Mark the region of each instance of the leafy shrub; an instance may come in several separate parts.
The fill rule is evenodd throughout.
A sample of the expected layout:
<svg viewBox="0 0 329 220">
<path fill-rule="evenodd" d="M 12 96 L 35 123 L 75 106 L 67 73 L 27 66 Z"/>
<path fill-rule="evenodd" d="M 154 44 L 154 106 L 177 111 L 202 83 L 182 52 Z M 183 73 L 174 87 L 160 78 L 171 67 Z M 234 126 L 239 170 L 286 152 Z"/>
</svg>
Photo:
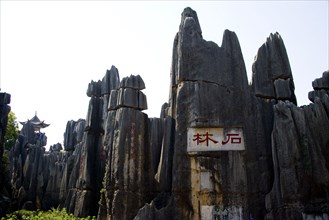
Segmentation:
<svg viewBox="0 0 329 220">
<path fill-rule="evenodd" d="M 78 218 L 76 217 L 72 214 L 68 214 L 65 209 L 58 209 L 52 208 L 51 210 L 47 211 L 39 211 L 19 210 L 12 213 L 6 215 L 6 217 L 2 217 L 1 220 L 96 220 L 95 216 L 91 217 L 89 216 L 85 218 Z"/>
</svg>

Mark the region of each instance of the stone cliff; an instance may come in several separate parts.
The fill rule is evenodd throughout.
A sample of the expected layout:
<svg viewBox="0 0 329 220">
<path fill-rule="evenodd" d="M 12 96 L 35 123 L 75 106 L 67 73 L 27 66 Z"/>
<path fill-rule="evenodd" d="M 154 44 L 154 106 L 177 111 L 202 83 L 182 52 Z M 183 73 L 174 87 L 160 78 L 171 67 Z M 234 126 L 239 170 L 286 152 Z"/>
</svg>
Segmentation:
<svg viewBox="0 0 329 220">
<path fill-rule="evenodd" d="M 10 200 L 9 198 L 11 193 L 11 189 L 9 173 L 8 165 L 4 159 L 4 154 L 5 150 L 4 143 L 4 139 L 7 127 L 8 117 L 9 111 L 10 113 L 11 107 L 9 106 L 11 99 L 11 95 L 7 93 L 0 92 L 0 217 L 9 209 L 10 205 Z"/>
<path fill-rule="evenodd" d="M 187 7 L 182 13 L 180 26 L 174 40 L 170 77 L 171 81 L 168 102 L 162 106 L 160 118 L 150 118 L 142 111 L 147 109 L 147 100 L 143 90 L 146 86 L 140 75 L 126 77 L 120 80 L 118 69 L 113 66 L 106 73 L 103 79 L 89 83 L 87 93 L 90 99 L 86 120 L 68 121 L 64 137 L 64 152 L 59 144 L 51 146 L 50 152 L 45 152 L 43 147 L 46 139 L 42 134 L 36 136 L 27 122 L 12 150 L 12 168 L 13 200 L 17 208 L 46 209 L 55 206 L 64 207 L 76 216 L 96 215 L 100 219 L 329 219 L 329 71 L 312 83 L 314 90 L 309 93 L 309 98 L 313 103 L 307 106 L 298 107 L 294 89 L 294 81 L 285 46 L 279 33 L 271 34 L 259 49 L 252 67 L 252 83 L 248 84 L 246 69 L 238 38 L 234 32 L 225 29 L 221 46 L 213 42 L 204 40 L 196 12 Z M 223 132 L 215 135 L 212 131 Z"/>
</svg>

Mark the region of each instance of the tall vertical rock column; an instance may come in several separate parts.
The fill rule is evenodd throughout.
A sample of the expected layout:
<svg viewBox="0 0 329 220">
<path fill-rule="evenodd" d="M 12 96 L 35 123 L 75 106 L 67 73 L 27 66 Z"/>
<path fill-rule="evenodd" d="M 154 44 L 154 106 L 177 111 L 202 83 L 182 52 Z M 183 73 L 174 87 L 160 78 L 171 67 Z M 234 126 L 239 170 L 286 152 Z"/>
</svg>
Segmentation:
<svg viewBox="0 0 329 220">
<path fill-rule="evenodd" d="M 64 135 L 64 149 L 67 154 L 67 158 L 65 166 L 63 170 L 63 175 L 61 181 L 60 191 L 59 194 L 60 206 L 66 208 L 69 212 L 74 212 L 74 205 L 71 200 L 73 195 L 75 195 L 77 178 L 78 178 L 79 164 L 79 157 L 81 153 L 81 149 L 83 144 L 83 137 L 85 130 L 85 120 L 80 118 L 77 122 L 72 120 L 68 121 Z"/>
<path fill-rule="evenodd" d="M 11 98 L 10 94 L 0 92 L 0 217 L 8 210 L 6 210 L 9 206 L 9 202 L 8 195 L 3 195 L 3 189 L 9 187 L 5 187 L 9 185 L 8 180 L 9 182 L 6 172 L 7 167 L 6 169 L 4 162 L 3 164 L 4 144 L 4 138 L 6 131 L 7 127 L 8 115 L 11 109 L 9 105 L 10 103 L 10 98 Z M 6 166 L 8 166 L 7 163 Z"/>
<path fill-rule="evenodd" d="M 11 98 L 10 94 L 1 92 L 0 95 L 0 160 L 0 168 L 2 171 L 2 159 L 4 151 L 4 137 L 6 132 L 8 117 L 8 115 L 11 109 L 9 105 L 10 103 L 10 98 Z M 0 180 L 0 189 L 2 189 L 3 184 L 2 180 Z"/>
<path fill-rule="evenodd" d="M 225 31 L 221 47 L 210 41 L 205 41 L 202 37 L 200 25 L 195 11 L 187 7 L 183 12 L 180 27 L 174 42 L 173 57 L 171 75 L 171 87 L 169 107 L 169 114 L 175 121 L 175 141 L 174 146 L 172 190 L 176 212 L 176 216 L 180 219 L 200 219 L 202 215 L 208 214 L 206 209 L 214 207 L 220 211 L 227 211 L 227 217 L 236 219 L 244 217 L 247 204 L 247 177 L 244 151 L 187 152 L 187 134 L 188 128 L 239 127 L 246 129 L 247 124 L 245 120 L 248 112 L 248 85 L 245 67 L 239 43 L 235 33 L 227 30 Z"/>
<path fill-rule="evenodd" d="M 251 98 L 251 114 L 249 120 L 250 125 L 247 131 L 250 137 L 251 144 L 247 152 L 248 184 L 249 215 L 254 218 L 262 218 L 265 214 L 265 196 L 271 189 L 273 181 L 272 138 L 271 140 L 272 135 L 274 115 L 273 107 L 280 100 L 285 101 L 289 101 L 296 104 L 296 98 L 294 92 L 294 85 L 292 73 L 288 57 L 284 43 L 279 33 L 271 34 L 259 49 L 252 67 L 252 71 Z"/>
<path fill-rule="evenodd" d="M 107 71 L 103 79 L 95 82 L 93 80 L 88 87 L 87 94 L 90 98 L 86 120 L 84 126 L 85 131 L 82 138 L 82 142 L 77 144 L 74 151 L 75 157 L 74 162 L 72 161 L 74 167 L 70 175 L 70 180 L 68 184 L 70 189 L 68 196 L 65 201 L 65 207 L 76 216 L 83 217 L 90 215 L 96 216 L 98 211 L 98 202 L 100 199 L 100 191 L 105 171 L 105 150 L 103 143 L 105 125 L 104 120 L 107 116 L 107 109 L 106 107 L 109 100 L 109 96 L 111 92 L 119 87 L 119 74 L 117 69 L 113 65 L 110 70 Z M 70 143 L 70 137 L 67 142 Z"/>
<path fill-rule="evenodd" d="M 112 219 L 132 219 L 136 215 L 139 208 L 142 207 L 148 198 L 151 190 L 152 184 L 148 171 L 150 163 L 150 154 L 148 134 L 148 116 L 140 111 L 148 108 L 147 107 L 146 97 L 141 90 L 146 87 L 140 75 L 123 78 L 120 84 L 120 88 L 111 92 L 108 108 L 109 112 L 107 122 L 107 128 L 105 136 L 108 153 L 105 177 L 104 180 L 104 199 L 106 204 L 103 208 L 102 218 L 109 217 Z"/>
</svg>

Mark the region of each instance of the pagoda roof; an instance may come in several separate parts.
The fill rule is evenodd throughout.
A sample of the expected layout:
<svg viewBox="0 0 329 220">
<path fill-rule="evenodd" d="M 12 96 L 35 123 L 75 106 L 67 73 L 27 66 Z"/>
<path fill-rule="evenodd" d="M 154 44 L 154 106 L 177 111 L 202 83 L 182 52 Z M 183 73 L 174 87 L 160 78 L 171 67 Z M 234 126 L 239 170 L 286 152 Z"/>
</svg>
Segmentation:
<svg viewBox="0 0 329 220">
<path fill-rule="evenodd" d="M 51 124 L 48 124 L 44 123 L 44 120 L 42 121 L 38 118 L 36 114 L 35 115 L 35 116 L 29 120 L 28 120 L 24 122 L 20 122 L 20 124 L 24 125 L 23 126 L 28 122 L 30 122 L 35 128 L 36 129 L 45 128 L 49 126 Z"/>
</svg>

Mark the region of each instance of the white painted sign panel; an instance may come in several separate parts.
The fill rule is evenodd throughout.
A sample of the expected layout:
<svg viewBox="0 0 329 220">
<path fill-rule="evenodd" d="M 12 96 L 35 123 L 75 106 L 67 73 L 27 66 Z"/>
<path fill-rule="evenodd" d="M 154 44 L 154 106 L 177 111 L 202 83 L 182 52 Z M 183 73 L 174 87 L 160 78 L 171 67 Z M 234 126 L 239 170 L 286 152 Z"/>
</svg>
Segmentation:
<svg viewBox="0 0 329 220">
<path fill-rule="evenodd" d="M 187 139 L 187 145 L 188 143 L 187 152 L 200 151 L 224 151 L 241 150 L 245 150 L 245 145 L 244 140 L 243 129 L 239 127 L 231 128 L 188 128 Z"/>
<path fill-rule="evenodd" d="M 242 220 L 243 218 L 243 212 L 242 207 L 236 206 L 223 207 L 222 205 L 218 206 L 212 206 L 202 205 L 201 208 L 201 220 Z"/>
</svg>

